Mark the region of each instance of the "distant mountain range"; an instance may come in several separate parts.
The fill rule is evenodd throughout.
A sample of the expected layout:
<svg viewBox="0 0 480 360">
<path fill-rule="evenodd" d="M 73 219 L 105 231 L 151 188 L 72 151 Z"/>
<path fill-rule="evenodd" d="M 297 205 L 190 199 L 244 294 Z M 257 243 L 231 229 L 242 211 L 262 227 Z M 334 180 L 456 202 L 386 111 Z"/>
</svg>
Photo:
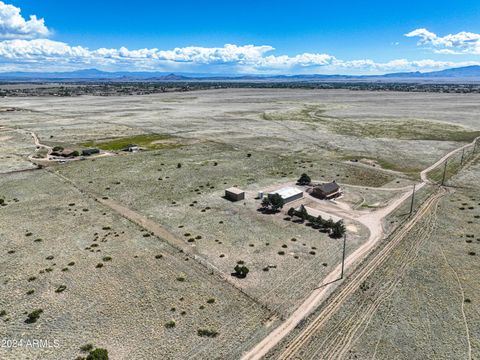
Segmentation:
<svg viewBox="0 0 480 360">
<path fill-rule="evenodd" d="M 426 81 L 452 81 L 456 82 L 469 81 L 480 81 L 480 66 L 474 64 L 473 66 L 445 69 L 447 70 L 428 72 L 406 72 L 392 73 L 381 75 L 323 75 L 319 74 L 305 75 L 250 75 L 234 76 L 203 74 L 179 73 L 178 74 L 159 72 L 107 72 L 94 69 L 89 69 L 67 72 L 8 72 L 0 73 L 0 81 L 79 81 L 168 81 L 172 82 L 197 81 L 297 81 L 311 82 L 316 81 Z"/>
</svg>

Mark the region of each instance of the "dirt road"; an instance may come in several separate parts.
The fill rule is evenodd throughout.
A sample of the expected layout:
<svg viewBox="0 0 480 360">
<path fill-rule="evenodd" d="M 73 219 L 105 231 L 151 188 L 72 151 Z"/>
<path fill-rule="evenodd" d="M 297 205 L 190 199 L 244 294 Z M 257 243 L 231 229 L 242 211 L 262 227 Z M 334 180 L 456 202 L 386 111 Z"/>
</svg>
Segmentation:
<svg viewBox="0 0 480 360">
<path fill-rule="evenodd" d="M 276 328 L 264 339 L 242 357 L 242 360 L 259 360 L 278 344 L 283 339 L 304 319 L 315 309 L 319 306 L 326 297 L 339 284 L 334 280 L 338 280 L 341 269 L 341 264 L 335 268 L 297 309 L 281 324 Z M 382 223 L 384 218 L 398 207 L 407 199 L 410 197 L 410 192 L 406 192 L 399 197 L 390 202 L 387 206 L 376 211 L 362 216 L 356 219 L 368 227 L 370 234 L 368 241 L 361 246 L 354 252 L 345 259 L 345 269 L 349 268 L 364 258 L 384 236 Z M 310 337 L 312 330 L 307 330 L 311 327 L 317 329 L 324 323 L 320 320 L 326 315 L 323 313 L 306 329 L 296 338 L 280 358 L 287 359 L 299 348 L 304 341 Z M 426 176 L 429 172 L 443 163 L 447 159 L 466 148 L 474 146 L 480 137 L 471 142 L 448 153 L 432 165 L 425 169 L 420 173 L 422 181 L 415 186 L 417 192 L 430 182 Z M 405 234 L 430 207 L 428 206 L 438 197 L 434 196 L 429 199 L 416 214 L 402 229 L 400 234 Z M 340 303 L 351 293 L 342 290 L 342 295 L 336 295 L 337 302 L 333 302 L 326 307 L 330 313 L 338 308 Z M 395 241 L 391 242 L 394 247 L 404 236 L 396 235 Z M 369 271 L 372 271 L 378 264 L 380 260 L 376 260 Z M 296 348 L 295 343 L 301 344 Z M 358 278 L 359 274 L 354 278 Z"/>
</svg>

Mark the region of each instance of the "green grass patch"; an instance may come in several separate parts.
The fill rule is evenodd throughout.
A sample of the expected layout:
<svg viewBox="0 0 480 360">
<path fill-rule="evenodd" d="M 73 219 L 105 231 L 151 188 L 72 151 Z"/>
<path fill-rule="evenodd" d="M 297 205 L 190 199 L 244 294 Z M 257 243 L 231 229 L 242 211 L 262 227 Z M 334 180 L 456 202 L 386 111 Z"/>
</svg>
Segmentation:
<svg viewBox="0 0 480 360">
<path fill-rule="evenodd" d="M 119 151 L 125 148 L 130 144 L 134 144 L 142 148 L 150 150 L 169 148 L 175 148 L 181 146 L 180 144 L 168 142 L 163 144 L 162 141 L 166 140 L 170 140 L 173 138 L 169 135 L 163 134 L 143 134 L 134 136 L 105 140 L 94 140 L 83 143 L 81 146 L 89 148 L 90 147 L 96 147 L 104 150 Z"/>
<path fill-rule="evenodd" d="M 305 105 L 301 108 L 288 110 L 281 112 L 266 112 L 261 115 L 264 120 L 280 121 L 284 120 L 305 122 L 310 123 L 315 123 L 326 127 L 329 131 L 340 134 L 365 138 L 384 138 L 406 140 L 421 140 L 444 141 L 470 142 L 480 135 L 480 131 L 472 131 L 462 126 L 441 122 L 418 119 L 400 119 L 394 118 L 386 120 L 356 120 L 346 119 L 325 115 L 326 109 L 320 105 Z"/>
</svg>

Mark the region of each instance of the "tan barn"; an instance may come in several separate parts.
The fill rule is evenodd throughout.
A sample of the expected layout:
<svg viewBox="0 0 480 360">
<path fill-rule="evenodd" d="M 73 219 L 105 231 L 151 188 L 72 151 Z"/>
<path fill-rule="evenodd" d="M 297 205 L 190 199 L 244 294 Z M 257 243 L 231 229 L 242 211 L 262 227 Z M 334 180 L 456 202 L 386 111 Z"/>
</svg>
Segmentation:
<svg viewBox="0 0 480 360">
<path fill-rule="evenodd" d="M 225 190 L 225 198 L 226 198 L 232 201 L 237 201 L 244 200 L 245 198 L 245 192 L 242 190 L 235 187 L 232 187 Z"/>
</svg>

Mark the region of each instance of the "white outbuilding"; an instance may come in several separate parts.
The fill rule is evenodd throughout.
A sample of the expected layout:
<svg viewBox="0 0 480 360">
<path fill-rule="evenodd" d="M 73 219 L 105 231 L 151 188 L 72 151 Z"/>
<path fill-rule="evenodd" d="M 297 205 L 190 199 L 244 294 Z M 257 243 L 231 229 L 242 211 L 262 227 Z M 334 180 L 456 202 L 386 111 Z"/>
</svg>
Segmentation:
<svg viewBox="0 0 480 360">
<path fill-rule="evenodd" d="M 303 198 L 303 191 L 294 187 L 286 187 L 269 193 L 268 196 L 270 196 L 274 194 L 277 194 L 281 196 L 285 203 L 287 203 Z"/>
</svg>

